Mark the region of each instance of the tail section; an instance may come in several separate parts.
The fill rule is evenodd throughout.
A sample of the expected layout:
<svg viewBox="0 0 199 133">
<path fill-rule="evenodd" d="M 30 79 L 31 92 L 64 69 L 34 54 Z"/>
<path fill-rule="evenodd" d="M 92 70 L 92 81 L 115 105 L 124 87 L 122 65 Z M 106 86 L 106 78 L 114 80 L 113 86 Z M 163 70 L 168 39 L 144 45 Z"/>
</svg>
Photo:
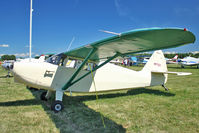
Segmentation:
<svg viewBox="0 0 199 133">
<path fill-rule="evenodd" d="M 157 50 L 159 51 L 155 51 L 152 55 L 149 60 L 146 64 L 142 70 L 143 71 L 147 73 L 148 72 L 150 72 L 151 76 L 151 79 L 150 86 L 160 85 L 164 85 L 165 84 L 167 80 L 168 74 L 166 74 L 168 70 L 167 69 L 166 61 L 163 53 L 161 50 Z"/>
<path fill-rule="evenodd" d="M 41 55 L 39 59 L 38 60 L 42 62 L 45 61 L 45 55 Z"/>
<path fill-rule="evenodd" d="M 151 57 L 142 70 L 142 72 L 146 73 L 150 73 L 151 77 L 150 86 L 161 85 L 164 87 L 166 87 L 163 85 L 167 82 L 168 76 L 168 74 L 176 74 L 180 76 L 189 75 L 193 74 L 192 73 L 182 72 L 169 72 L 167 69 L 166 61 L 163 53 L 161 50 L 158 50 L 153 53 Z"/>
<path fill-rule="evenodd" d="M 178 55 L 175 56 L 171 59 L 176 60 L 178 59 Z"/>
<path fill-rule="evenodd" d="M 158 51 L 155 51 L 152 55 L 149 60 L 144 67 L 142 71 L 152 71 L 150 72 L 156 71 L 163 72 L 167 72 L 167 67 L 165 58 L 163 52 L 160 50 L 156 50 Z"/>
</svg>

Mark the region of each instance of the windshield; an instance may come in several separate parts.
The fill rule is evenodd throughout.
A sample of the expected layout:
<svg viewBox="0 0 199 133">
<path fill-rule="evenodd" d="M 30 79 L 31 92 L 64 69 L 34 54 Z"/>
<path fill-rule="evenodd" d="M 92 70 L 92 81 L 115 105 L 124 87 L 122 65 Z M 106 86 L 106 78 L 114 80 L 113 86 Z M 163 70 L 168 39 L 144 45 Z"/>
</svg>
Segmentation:
<svg viewBox="0 0 199 133">
<path fill-rule="evenodd" d="M 53 64 L 58 65 L 61 63 L 62 63 L 62 62 L 65 57 L 66 56 L 62 53 L 60 54 L 54 55 L 46 60 L 46 62 Z"/>
</svg>

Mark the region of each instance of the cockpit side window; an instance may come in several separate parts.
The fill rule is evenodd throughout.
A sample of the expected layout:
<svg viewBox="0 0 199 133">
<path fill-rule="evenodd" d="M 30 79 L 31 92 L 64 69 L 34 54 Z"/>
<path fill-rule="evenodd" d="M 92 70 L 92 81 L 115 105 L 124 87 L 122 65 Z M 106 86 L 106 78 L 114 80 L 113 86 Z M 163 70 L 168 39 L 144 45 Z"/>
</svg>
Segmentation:
<svg viewBox="0 0 199 133">
<path fill-rule="evenodd" d="M 78 69 L 81 65 L 83 61 L 81 60 L 73 59 L 69 57 L 65 58 L 63 62 L 63 66 L 70 68 L 73 68 Z M 93 68 L 97 66 L 95 63 L 86 63 L 84 67 L 83 66 L 82 70 L 86 70 L 89 71 L 93 69 Z"/>
<path fill-rule="evenodd" d="M 60 54 L 54 55 L 46 60 L 46 62 L 57 65 L 63 65 L 64 58 L 67 57 L 62 53 Z"/>
<path fill-rule="evenodd" d="M 46 62 L 57 65 L 66 67 L 78 69 L 81 65 L 83 61 L 81 60 L 74 59 L 66 56 L 66 55 L 62 53 L 60 54 L 54 55 L 47 59 Z M 96 68 L 96 64 L 94 63 L 86 63 L 84 67 L 81 69 L 89 71 L 93 69 L 95 66 Z"/>
</svg>

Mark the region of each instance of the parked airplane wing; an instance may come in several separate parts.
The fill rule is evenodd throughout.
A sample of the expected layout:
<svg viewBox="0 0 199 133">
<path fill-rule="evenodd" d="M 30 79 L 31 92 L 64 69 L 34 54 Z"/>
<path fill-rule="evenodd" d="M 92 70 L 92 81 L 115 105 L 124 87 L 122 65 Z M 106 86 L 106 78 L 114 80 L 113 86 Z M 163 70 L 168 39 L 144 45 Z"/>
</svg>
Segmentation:
<svg viewBox="0 0 199 133">
<path fill-rule="evenodd" d="M 192 43 L 195 41 L 195 37 L 193 33 L 185 29 L 171 28 L 149 28 L 145 29 L 142 29 L 129 31 L 127 32 L 121 33 L 118 35 L 101 40 L 84 46 L 64 53 L 68 56 L 85 59 L 92 48 L 96 48 L 96 50 L 94 54 L 89 58 L 89 60 L 96 61 L 106 58 L 113 57 L 116 53 L 120 53 L 120 55 L 126 55 L 141 52 L 149 51 L 153 50 L 162 49 L 180 46 L 185 44 Z"/>
</svg>

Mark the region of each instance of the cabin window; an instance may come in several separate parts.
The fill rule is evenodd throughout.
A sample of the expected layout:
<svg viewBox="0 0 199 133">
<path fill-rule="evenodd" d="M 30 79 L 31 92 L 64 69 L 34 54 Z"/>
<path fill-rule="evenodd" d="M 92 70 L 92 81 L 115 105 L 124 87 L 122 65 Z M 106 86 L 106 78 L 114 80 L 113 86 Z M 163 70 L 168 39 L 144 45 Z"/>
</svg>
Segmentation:
<svg viewBox="0 0 199 133">
<path fill-rule="evenodd" d="M 63 66 L 71 68 L 75 68 L 76 64 L 76 60 L 67 59 L 67 57 L 64 61 Z"/>
<path fill-rule="evenodd" d="M 83 61 L 81 60 L 72 59 L 68 57 L 66 57 L 66 55 L 62 53 L 60 54 L 54 55 L 46 60 L 46 62 L 57 65 L 66 67 L 78 69 L 81 65 Z M 92 69 L 93 71 L 93 68 L 97 66 L 96 64 L 91 62 L 92 63 L 86 63 L 82 69 L 83 70 L 91 71 L 90 70 Z"/>
<path fill-rule="evenodd" d="M 64 59 L 66 56 L 62 53 L 60 54 L 54 55 L 46 60 L 46 62 L 57 65 L 62 66 L 64 61 Z"/>
<path fill-rule="evenodd" d="M 78 69 L 81 65 L 83 61 L 81 60 L 72 59 L 68 58 L 65 58 L 63 62 L 63 66 L 67 67 L 72 68 Z M 97 65 L 94 63 L 86 63 L 82 69 L 83 70 L 88 70 L 89 71 L 95 67 Z"/>
</svg>

